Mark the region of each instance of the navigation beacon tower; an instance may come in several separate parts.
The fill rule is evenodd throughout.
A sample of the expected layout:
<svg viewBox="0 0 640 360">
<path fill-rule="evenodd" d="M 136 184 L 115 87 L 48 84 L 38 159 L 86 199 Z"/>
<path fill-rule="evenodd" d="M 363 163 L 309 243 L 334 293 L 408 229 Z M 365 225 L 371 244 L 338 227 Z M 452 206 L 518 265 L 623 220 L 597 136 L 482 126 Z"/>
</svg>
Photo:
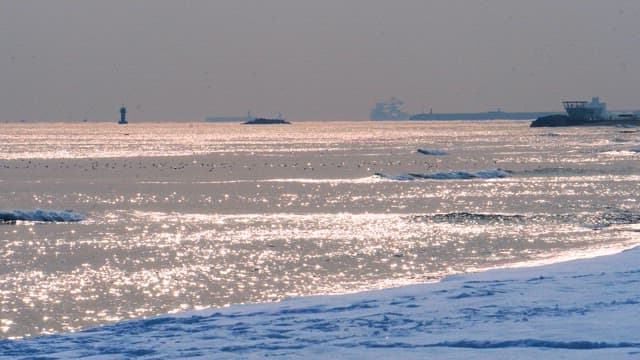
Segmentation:
<svg viewBox="0 0 640 360">
<path fill-rule="evenodd" d="M 120 119 L 118 123 L 119 124 L 128 124 L 127 120 L 126 119 L 126 115 L 127 111 L 125 106 L 123 105 L 120 109 Z"/>
</svg>

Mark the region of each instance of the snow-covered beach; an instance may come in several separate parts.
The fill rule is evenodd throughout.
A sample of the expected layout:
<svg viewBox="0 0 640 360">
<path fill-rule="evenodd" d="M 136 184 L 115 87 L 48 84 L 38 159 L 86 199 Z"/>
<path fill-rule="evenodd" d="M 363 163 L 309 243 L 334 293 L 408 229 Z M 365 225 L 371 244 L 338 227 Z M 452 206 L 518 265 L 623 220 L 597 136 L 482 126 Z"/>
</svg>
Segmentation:
<svg viewBox="0 0 640 360">
<path fill-rule="evenodd" d="M 110 358 L 252 358 L 273 357 L 296 358 L 389 358 L 418 359 L 427 358 L 450 359 L 488 358 L 497 359 L 590 359 L 639 358 L 640 352 L 640 247 L 616 254 L 537 267 L 496 270 L 448 277 L 441 282 L 337 296 L 315 296 L 287 299 L 281 302 L 231 306 L 226 308 L 187 312 L 129 321 L 89 329 L 75 333 L 51 335 L 19 340 L 0 340 L 0 356 L 25 359 Z"/>
</svg>

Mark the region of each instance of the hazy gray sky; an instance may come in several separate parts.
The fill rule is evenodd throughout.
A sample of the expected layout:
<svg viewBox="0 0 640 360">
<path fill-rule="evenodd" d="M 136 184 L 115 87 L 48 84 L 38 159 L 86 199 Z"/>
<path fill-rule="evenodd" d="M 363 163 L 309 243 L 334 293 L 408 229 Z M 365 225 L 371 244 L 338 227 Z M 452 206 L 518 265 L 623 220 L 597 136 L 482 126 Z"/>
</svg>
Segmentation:
<svg viewBox="0 0 640 360">
<path fill-rule="evenodd" d="M 0 0 L 0 121 L 31 120 L 116 121 L 121 102 L 128 106 L 130 120 L 202 120 L 207 116 L 240 115 L 251 109 L 254 114 L 272 116 L 280 112 L 289 119 L 365 119 L 374 102 L 396 95 L 405 101 L 405 109 L 413 113 L 432 107 L 436 111 L 482 111 L 499 108 L 511 111 L 561 110 L 561 99 L 587 99 L 598 94 L 612 108 L 640 108 L 640 1 L 634 0 L 299 0 L 39 0 Z"/>
</svg>

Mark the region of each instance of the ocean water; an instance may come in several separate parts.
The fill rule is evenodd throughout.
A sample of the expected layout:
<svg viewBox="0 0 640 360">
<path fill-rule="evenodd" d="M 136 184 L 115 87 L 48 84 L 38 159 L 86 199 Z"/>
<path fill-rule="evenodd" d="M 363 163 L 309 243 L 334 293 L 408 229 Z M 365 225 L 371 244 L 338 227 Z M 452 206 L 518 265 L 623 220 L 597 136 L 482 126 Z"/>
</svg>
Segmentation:
<svg viewBox="0 0 640 360">
<path fill-rule="evenodd" d="M 1 124 L 0 132 L 0 337 L 11 338 L 66 331 L 128 319 L 231 304 L 275 301 L 299 295 L 345 293 L 432 281 L 451 274 L 613 252 L 639 244 L 640 205 L 637 199 L 640 175 L 640 132 L 634 128 L 599 127 L 530 129 L 524 121 L 443 122 L 351 122 L 306 122 L 274 126 L 205 123 L 141 124 Z"/>
</svg>

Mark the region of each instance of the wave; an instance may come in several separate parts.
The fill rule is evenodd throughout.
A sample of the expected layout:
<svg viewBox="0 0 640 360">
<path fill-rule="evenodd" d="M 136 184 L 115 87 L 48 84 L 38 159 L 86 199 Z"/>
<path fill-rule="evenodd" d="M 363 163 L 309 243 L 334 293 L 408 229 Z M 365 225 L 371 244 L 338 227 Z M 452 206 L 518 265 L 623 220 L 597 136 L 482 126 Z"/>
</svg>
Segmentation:
<svg viewBox="0 0 640 360">
<path fill-rule="evenodd" d="M 314 184 L 366 184 L 378 182 L 380 181 L 380 177 L 372 176 L 360 178 L 278 178 L 256 179 L 246 179 L 224 180 L 200 181 L 189 182 L 173 181 L 139 181 L 138 184 L 157 184 L 166 185 L 189 184 L 237 184 L 276 183 L 291 183 Z"/>
<path fill-rule="evenodd" d="M 417 152 L 421 154 L 428 155 L 437 155 L 435 156 L 444 155 L 448 155 L 448 152 L 442 150 L 432 149 L 418 149 Z"/>
<path fill-rule="evenodd" d="M 502 178 L 510 176 L 510 172 L 502 169 L 491 169 L 487 170 L 481 170 L 476 172 L 462 171 L 453 171 L 419 174 L 421 173 L 408 173 L 395 175 L 391 175 L 377 172 L 375 175 L 386 179 L 395 180 L 405 180 L 428 179 L 435 180 L 476 179 L 481 179 Z"/>
<path fill-rule="evenodd" d="M 601 223 L 607 224 L 605 226 L 614 225 L 629 225 L 636 224 L 640 223 L 640 214 L 633 213 L 629 211 L 620 211 L 622 212 L 609 213 L 605 213 L 601 215 L 596 218 Z"/>
<path fill-rule="evenodd" d="M 392 180 L 407 181 L 416 179 L 410 174 L 406 174 L 390 175 L 382 173 L 377 172 L 373 175 L 380 178 Z"/>
<path fill-rule="evenodd" d="M 635 156 L 640 153 L 640 148 L 630 148 L 632 149 L 624 150 L 616 150 L 606 151 L 602 152 L 602 154 L 614 156 Z"/>
<path fill-rule="evenodd" d="M 6 211 L 0 210 L 0 223 L 14 223 L 17 221 L 30 221 L 53 222 L 78 222 L 86 219 L 83 215 L 71 210 L 56 211 L 37 209 L 35 210 L 18 210 Z"/>
<path fill-rule="evenodd" d="M 637 126 L 633 124 L 616 124 L 615 128 L 636 128 Z"/>
<path fill-rule="evenodd" d="M 430 344 L 416 344 L 405 342 L 385 342 L 367 341 L 361 342 L 361 345 L 368 348 L 391 348 L 406 349 L 429 348 L 441 347 L 475 349 L 491 349 L 520 348 L 539 348 L 554 349 L 577 350 L 592 350 L 622 348 L 635 348 L 640 347 L 640 343 L 634 342 L 614 342 L 582 341 L 559 341 L 536 339 L 517 339 L 504 341 L 494 340 L 469 340 L 447 341 Z"/>
<path fill-rule="evenodd" d="M 413 216 L 413 220 L 418 221 L 426 221 L 439 223 L 443 222 L 452 223 L 458 223 L 462 222 L 465 223 L 469 222 L 478 223 L 501 223 L 522 222 L 526 220 L 526 216 L 517 214 L 513 215 L 501 214 L 485 214 L 461 212 L 456 212 L 452 213 L 427 215 L 419 215 Z"/>
<path fill-rule="evenodd" d="M 427 347 L 449 347 L 458 348 L 481 349 L 491 349 L 510 348 L 514 347 L 523 348 L 529 347 L 540 348 L 578 350 L 608 349 L 613 348 L 636 348 L 640 346 L 640 343 L 632 342 L 620 342 L 576 341 L 559 341 L 535 339 L 515 339 L 517 340 L 495 341 L 481 341 L 471 340 L 449 341 L 424 346 Z"/>
<path fill-rule="evenodd" d="M 514 174 L 523 175 L 541 176 L 548 175 L 556 176 L 571 175 L 597 174 L 602 172 L 591 169 L 565 168 L 559 167 L 544 167 L 546 168 L 527 169 L 529 170 L 515 171 L 513 172 Z"/>
<path fill-rule="evenodd" d="M 594 230 L 601 230 L 613 226 L 623 226 L 640 224 L 640 214 L 624 210 L 617 211 L 613 210 L 612 212 L 593 213 L 585 214 L 535 214 L 531 215 L 513 214 L 470 213 L 466 212 L 456 212 L 440 214 L 414 215 L 410 218 L 414 221 L 419 221 L 433 223 L 472 224 L 521 224 L 526 222 L 543 223 L 548 224 L 552 223 L 557 224 L 573 224 Z"/>
</svg>

